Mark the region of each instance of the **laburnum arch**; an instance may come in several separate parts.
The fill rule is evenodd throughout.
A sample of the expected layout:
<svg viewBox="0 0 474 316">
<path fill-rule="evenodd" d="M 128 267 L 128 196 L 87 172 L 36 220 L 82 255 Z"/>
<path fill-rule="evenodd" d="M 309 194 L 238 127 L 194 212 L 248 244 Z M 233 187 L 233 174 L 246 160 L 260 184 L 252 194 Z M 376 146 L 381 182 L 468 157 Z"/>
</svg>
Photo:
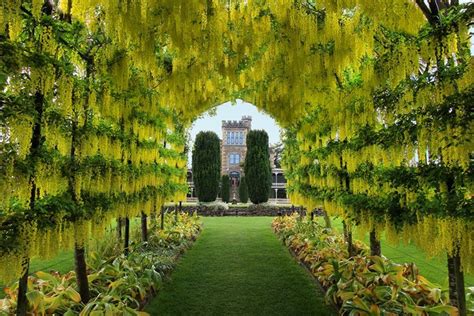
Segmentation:
<svg viewBox="0 0 474 316">
<path fill-rule="evenodd" d="M 0 263 L 3 279 L 24 275 L 30 256 L 51 256 L 61 248 L 74 247 L 80 257 L 90 235 L 100 236 L 111 219 L 153 213 L 167 200 L 177 201 L 185 197 L 185 130 L 195 116 L 228 99 L 244 98 L 274 116 L 286 129 L 285 162 L 292 201 L 310 209 L 322 205 L 330 214 L 343 216 L 349 229 L 356 225 L 380 234 L 385 229 L 393 239 L 413 240 L 431 254 L 446 252 L 452 258 L 459 258 L 465 271 L 474 269 L 472 210 L 472 127 L 473 75 L 468 26 L 474 10 L 472 4 L 461 5 L 456 1 L 369 0 L 321 1 L 142 0 L 138 1 L 92 0 L 12 0 L 0 3 L 0 96 L 1 176 L 0 221 Z"/>
</svg>

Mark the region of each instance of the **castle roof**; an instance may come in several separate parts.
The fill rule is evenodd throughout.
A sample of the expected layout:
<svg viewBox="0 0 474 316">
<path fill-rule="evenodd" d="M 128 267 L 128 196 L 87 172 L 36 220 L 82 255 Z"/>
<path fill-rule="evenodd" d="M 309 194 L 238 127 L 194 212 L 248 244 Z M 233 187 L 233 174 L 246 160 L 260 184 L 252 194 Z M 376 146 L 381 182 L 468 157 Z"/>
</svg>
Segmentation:
<svg viewBox="0 0 474 316">
<path fill-rule="evenodd" d="M 250 128 L 252 119 L 251 116 L 242 116 L 242 118 L 240 121 L 232 120 L 223 120 L 222 123 L 222 127 L 227 128 Z"/>
</svg>

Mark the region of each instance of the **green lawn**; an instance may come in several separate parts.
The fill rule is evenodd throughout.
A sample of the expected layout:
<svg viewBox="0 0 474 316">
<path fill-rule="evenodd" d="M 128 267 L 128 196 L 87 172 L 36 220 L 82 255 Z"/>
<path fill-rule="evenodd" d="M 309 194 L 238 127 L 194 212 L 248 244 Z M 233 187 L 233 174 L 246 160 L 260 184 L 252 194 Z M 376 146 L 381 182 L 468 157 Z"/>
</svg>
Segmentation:
<svg viewBox="0 0 474 316">
<path fill-rule="evenodd" d="M 415 262 L 419 269 L 421 274 L 427 278 L 430 281 L 439 285 L 445 289 L 448 287 L 447 260 L 446 256 L 439 256 L 431 258 L 429 257 L 422 251 L 414 245 L 401 243 L 394 245 L 387 242 L 382 235 L 381 242 L 382 254 L 386 257 L 397 263 Z M 336 218 L 337 219 L 332 219 L 333 228 L 342 233 L 343 229 L 341 220 Z M 474 286 L 474 275 L 465 274 L 465 286 L 470 287 Z M 369 243 L 368 232 L 363 240 L 368 245 Z M 319 217 L 319 222 L 324 225 L 323 219 Z"/>
<path fill-rule="evenodd" d="M 333 310 L 324 304 L 323 295 L 318 289 L 313 279 L 291 256 L 286 248 L 273 233 L 270 226 L 272 218 L 266 217 L 221 217 L 217 218 L 203 218 L 204 224 L 203 232 L 191 249 L 184 255 L 170 279 L 156 297 L 145 310 L 153 315 L 329 315 L 334 314 Z"/>
</svg>

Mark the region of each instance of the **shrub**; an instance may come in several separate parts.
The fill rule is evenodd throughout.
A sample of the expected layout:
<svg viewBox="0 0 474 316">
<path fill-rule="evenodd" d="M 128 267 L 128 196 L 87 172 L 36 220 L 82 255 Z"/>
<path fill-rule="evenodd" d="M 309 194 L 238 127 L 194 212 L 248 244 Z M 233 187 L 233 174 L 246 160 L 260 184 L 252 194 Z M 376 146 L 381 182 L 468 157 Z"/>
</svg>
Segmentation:
<svg viewBox="0 0 474 316">
<path fill-rule="evenodd" d="M 228 203 L 230 199 L 230 180 L 228 175 L 224 175 L 222 176 L 221 185 L 221 197 L 223 202 Z"/>
<path fill-rule="evenodd" d="M 209 209 L 215 212 L 224 211 L 229 209 L 229 205 L 225 203 L 221 202 L 214 201 L 214 202 L 203 203 L 201 202 L 198 204 L 204 208 Z"/>
<path fill-rule="evenodd" d="M 271 169 L 268 142 L 268 136 L 266 132 L 262 130 L 252 130 L 247 135 L 247 150 L 244 167 L 249 197 L 254 204 L 257 204 L 268 201 L 272 181 L 271 174 Z"/>
<path fill-rule="evenodd" d="M 240 202 L 245 203 L 249 202 L 248 201 L 249 196 L 248 195 L 248 189 L 246 179 L 244 175 L 241 179 L 239 187 L 239 192 Z"/>
<path fill-rule="evenodd" d="M 210 202 L 215 201 L 219 190 L 221 162 L 220 149 L 220 141 L 217 135 L 213 132 L 199 132 L 196 137 L 194 147 L 192 153 L 192 163 L 193 177 L 196 193 L 199 201 L 206 202 Z"/>
</svg>

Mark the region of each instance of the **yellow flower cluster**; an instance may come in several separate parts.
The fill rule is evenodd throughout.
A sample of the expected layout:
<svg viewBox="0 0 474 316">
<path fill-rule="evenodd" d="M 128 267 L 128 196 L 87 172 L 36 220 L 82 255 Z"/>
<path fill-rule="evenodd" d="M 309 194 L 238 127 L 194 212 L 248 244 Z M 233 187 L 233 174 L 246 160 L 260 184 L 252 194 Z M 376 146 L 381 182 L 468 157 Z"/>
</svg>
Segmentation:
<svg viewBox="0 0 474 316">
<path fill-rule="evenodd" d="M 417 166 L 421 163 L 435 165 L 441 161 L 449 167 L 459 166 L 464 172 L 468 171 L 473 148 L 472 123 L 441 126 L 442 121 L 431 124 L 425 120 L 436 106 L 443 103 L 447 96 L 467 92 L 473 87 L 472 64 L 463 60 L 468 70 L 452 84 L 431 84 L 430 78 L 418 89 L 402 91 L 386 109 L 375 104 L 374 94 L 395 91 L 423 68 L 428 76 L 438 71 L 433 65 L 450 60 L 459 55 L 469 39 L 467 28 L 461 25 L 439 40 L 429 36 L 421 40 L 414 40 L 426 21 L 413 0 L 398 0 L 289 1 L 159 0 L 131 1 L 99 0 L 60 0 L 54 4 L 54 19 L 60 19 L 62 13 L 70 14 L 73 21 L 82 22 L 86 30 L 78 44 L 67 45 L 51 27 L 38 24 L 34 39 L 28 39 L 21 10 L 31 8 L 33 18 L 40 19 L 43 0 L 9 0 L 0 4 L 0 35 L 25 48 L 25 56 L 34 51 L 55 61 L 38 66 L 19 58 L 20 67 L 10 74 L 6 92 L 19 95 L 26 91 L 31 96 L 38 94 L 44 98 L 42 117 L 36 122 L 38 109 L 34 114 L 20 111 L 0 129 L 17 148 L 14 160 L 0 183 L 2 209 L 15 197 L 27 209 L 33 183 L 37 186 L 38 199 L 70 192 L 81 207 L 89 195 L 104 194 L 113 200 L 122 193 L 126 198 L 103 210 L 99 207 L 80 224 L 64 223 L 60 229 L 38 231 L 30 240 L 48 240 L 60 232 L 67 241 L 87 242 L 89 235 L 117 216 L 133 216 L 159 208 L 166 199 L 177 201 L 184 199 L 186 159 L 182 140 L 170 145 L 171 134 L 182 134 L 177 125 L 187 127 L 196 116 L 218 104 L 239 98 L 252 102 L 273 116 L 285 127 L 296 128 L 298 146 L 290 155 L 294 164 L 287 166 L 287 171 L 296 175 L 289 179 L 293 202 L 311 208 L 322 205 L 330 214 L 348 216 L 352 210 L 336 199 L 315 197 L 305 191 L 306 187 L 378 197 L 398 193 L 406 196 L 402 204 L 413 204 L 417 197 L 409 189 L 358 177 L 351 178 L 347 186 L 340 170 L 352 175 L 367 163 L 379 169 Z M 49 159 L 33 161 L 31 178 L 16 167 L 30 156 L 35 122 L 41 125 L 41 138 Z M 334 149 L 334 143 L 359 143 L 365 141 L 360 133 L 365 127 L 380 138 L 363 145 Z M 451 250 L 449 243 L 457 240 L 460 229 L 454 232 L 439 234 L 445 240 L 438 249 Z M 387 141 L 392 127 L 402 129 L 410 123 L 416 126 Z M 466 257 L 473 245 L 460 240 L 464 263 L 471 267 L 470 261 Z M 379 225 L 368 215 L 363 221 L 372 228 Z M 418 193 L 425 195 L 432 188 L 425 184 Z M 14 256 L 37 255 L 22 250 Z M 467 114 L 457 111 L 458 124 Z M 468 183 L 466 196 L 472 195 L 472 185 Z M 434 218 L 418 223 L 436 223 Z M 65 59 L 69 67 L 60 66 Z"/>
</svg>

